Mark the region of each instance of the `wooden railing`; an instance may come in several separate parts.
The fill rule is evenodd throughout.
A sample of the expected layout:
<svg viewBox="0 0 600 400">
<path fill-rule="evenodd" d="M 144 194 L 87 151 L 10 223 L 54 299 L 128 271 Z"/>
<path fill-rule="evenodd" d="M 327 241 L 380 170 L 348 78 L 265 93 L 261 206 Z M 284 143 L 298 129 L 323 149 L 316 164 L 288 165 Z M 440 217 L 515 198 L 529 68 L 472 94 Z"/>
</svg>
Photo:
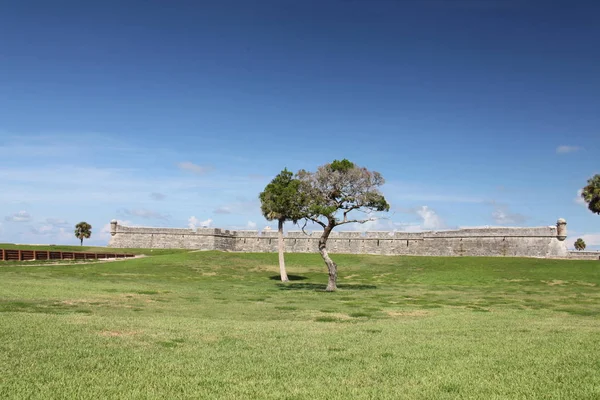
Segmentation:
<svg viewBox="0 0 600 400">
<path fill-rule="evenodd" d="M 56 260 L 80 260 L 101 259 L 124 258 L 131 258 L 136 256 L 134 254 L 112 253 L 101 253 L 79 252 L 57 251 L 22 249 L 0 249 L 0 261 L 24 261 L 37 260 L 41 261 Z"/>
</svg>

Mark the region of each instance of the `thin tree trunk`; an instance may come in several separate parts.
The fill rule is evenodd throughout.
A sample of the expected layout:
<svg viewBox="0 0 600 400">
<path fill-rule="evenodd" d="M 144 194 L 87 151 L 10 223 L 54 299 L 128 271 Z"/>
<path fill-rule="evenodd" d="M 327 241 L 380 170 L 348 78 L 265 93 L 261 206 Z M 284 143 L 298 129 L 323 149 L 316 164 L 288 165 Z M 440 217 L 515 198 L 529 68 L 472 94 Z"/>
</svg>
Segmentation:
<svg viewBox="0 0 600 400">
<path fill-rule="evenodd" d="M 80 246 L 82 246 L 83 242 L 83 238 L 80 238 Z"/>
<path fill-rule="evenodd" d="M 284 256 L 284 245 L 283 228 L 284 220 L 279 218 L 278 231 L 278 248 L 279 258 L 280 276 L 282 282 L 288 282 L 288 277 L 286 272 Z"/>
<path fill-rule="evenodd" d="M 319 251 L 326 265 L 327 265 L 329 277 L 327 286 L 326 291 L 336 291 L 337 287 L 337 265 L 329 256 L 326 247 L 326 243 L 330 233 L 334 226 L 328 226 L 324 230 L 323 234 L 319 240 Z"/>
</svg>

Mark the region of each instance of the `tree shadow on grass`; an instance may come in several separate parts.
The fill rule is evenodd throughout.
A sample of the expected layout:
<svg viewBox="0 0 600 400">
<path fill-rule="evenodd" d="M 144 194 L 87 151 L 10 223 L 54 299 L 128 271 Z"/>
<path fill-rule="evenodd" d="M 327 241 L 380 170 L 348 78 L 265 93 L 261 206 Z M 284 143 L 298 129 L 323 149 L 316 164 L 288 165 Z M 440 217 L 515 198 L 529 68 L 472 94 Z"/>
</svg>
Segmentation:
<svg viewBox="0 0 600 400">
<path fill-rule="evenodd" d="M 291 291 L 307 290 L 311 291 L 325 291 L 327 285 L 323 284 L 309 283 L 289 283 L 287 284 L 281 283 L 277 285 L 280 290 Z M 373 285 L 355 284 L 341 284 L 336 287 L 341 290 L 370 290 L 377 289 L 377 286 Z"/>
<path fill-rule="evenodd" d="M 304 280 L 308 279 L 308 278 L 304 276 L 292 275 L 288 275 L 289 282 L 290 281 L 297 281 Z M 280 275 L 275 275 L 268 278 L 271 280 L 281 280 L 281 279 Z"/>
</svg>

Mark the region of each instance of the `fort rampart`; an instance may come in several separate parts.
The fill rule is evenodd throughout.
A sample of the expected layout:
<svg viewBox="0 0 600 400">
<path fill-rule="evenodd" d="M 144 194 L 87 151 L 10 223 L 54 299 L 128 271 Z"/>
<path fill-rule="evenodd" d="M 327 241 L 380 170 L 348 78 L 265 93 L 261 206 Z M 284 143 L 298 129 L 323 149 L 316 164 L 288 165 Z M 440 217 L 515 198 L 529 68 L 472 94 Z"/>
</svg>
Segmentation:
<svg viewBox="0 0 600 400">
<path fill-rule="evenodd" d="M 555 226 L 509 228 L 505 227 L 492 227 L 420 232 L 353 232 L 333 231 L 326 246 L 331 253 L 397 255 L 454 256 L 506 256 L 531 257 L 568 258 L 570 253 L 565 243 L 566 235 L 566 222 L 560 218 Z M 109 247 L 124 248 L 176 248 L 241 252 L 277 252 L 277 232 L 269 231 L 235 231 L 216 228 L 203 228 L 193 229 L 134 227 L 121 226 L 114 219 L 111 223 L 111 236 Z M 316 252 L 320 232 L 304 233 L 300 231 L 289 231 L 285 236 L 285 252 L 307 253 Z"/>
</svg>

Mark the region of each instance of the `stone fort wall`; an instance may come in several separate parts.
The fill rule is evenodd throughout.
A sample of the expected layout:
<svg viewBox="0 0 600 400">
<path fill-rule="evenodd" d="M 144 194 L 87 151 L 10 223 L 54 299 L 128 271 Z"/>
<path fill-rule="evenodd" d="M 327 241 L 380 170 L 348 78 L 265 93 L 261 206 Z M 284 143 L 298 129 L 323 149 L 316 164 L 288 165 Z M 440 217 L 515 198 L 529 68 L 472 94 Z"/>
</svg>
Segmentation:
<svg viewBox="0 0 600 400">
<path fill-rule="evenodd" d="M 566 222 L 562 219 L 554 226 L 519 228 L 495 227 L 423 232 L 353 232 L 332 231 L 327 246 L 329 253 L 401 255 L 448 256 L 504 256 L 566 258 L 570 256 L 565 243 L 566 235 Z M 114 219 L 111 223 L 111 238 L 108 247 L 125 248 L 176 248 L 241 252 L 277 252 L 277 232 L 269 231 L 233 231 L 216 228 L 183 229 L 170 228 L 130 227 L 119 225 Z M 318 239 L 322 233 L 316 232 L 305 234 L 300 231 L 290 231 L 285 236 L 285 251 L 293 253 L 313 253 L 318 251 Z"/>
</svg>

